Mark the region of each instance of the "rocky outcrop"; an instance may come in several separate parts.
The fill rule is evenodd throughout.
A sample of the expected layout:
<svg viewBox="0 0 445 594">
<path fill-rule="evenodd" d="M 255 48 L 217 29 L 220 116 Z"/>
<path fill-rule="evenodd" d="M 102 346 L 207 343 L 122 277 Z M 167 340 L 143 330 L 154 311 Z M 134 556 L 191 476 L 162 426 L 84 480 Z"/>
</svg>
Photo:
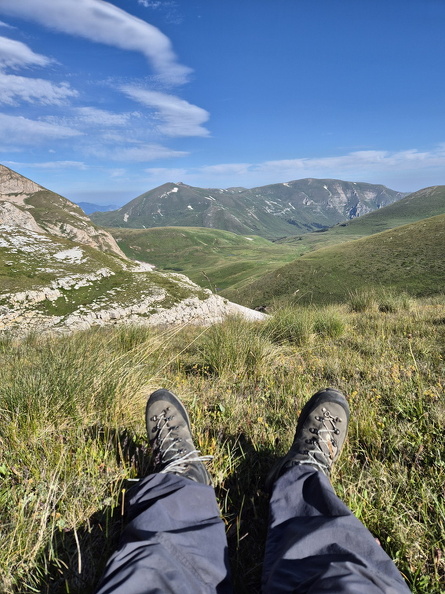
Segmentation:
<svg viewBox="0 0 445 594">
<path fill-rule="evenodd" d="M 17 206 L 13 203 L 4 201 L 0 201 L 0 225 L 8 225 L 14 227 L 18 227 L 39 233 L 43 233 L 44 231 L 37 223 L 30 212 L 21 207 Z"/>
<path fill-rule="evenodd" d="M 59 289 L 48 289 L 44 291 L 32 291 L 20 293 L 10 296 L 9 306 L 0 306 L 0 333 L 5 331 L 20 335 L 24 335 L 32 331 L 66 333 L 87 329 L 96 326 L 123 325 L 167 326 L 188 324 L 206 326 L 221 322 L 229 316 L 239 316 L 252 321 L 260 321 L 267 318 L 266 314 L 238 305 L 208 291 L 206 298 L 189 297 L 168 308 L 161 306 L 167 295 L 162 289 L 156 290 L 144 299 L 127 306 L 123 306 L 116 302 L 103 307 L 94 303 L 85 307 L 80 307 L 74 312 L 66 316 L 45 315 L 38 311 L 32 309 L 32 305 L 47 300 L 53 302 L 60 298 L 62 294 Z"/>
<path fill-rule="evenodd" d="M 0 164 L 0 200 L 6 200 L 24 205 L 24 199 L 34 193 L 43 189 L 41 186 L 30 180 L 20 175 L 8 168 Z"/>
<path fill-rule="evenodd" d="M 58 237 L 63 237 L 106 252 L 110 252 L 125 260 L 128 260 L 112 236 L 106 231 L 94 225 L 79 207 L 63 197 L 48 190 L 5 166 L 0 165 L 0 224 L 12 225 L 39 232 L 47 232 Z M 55 220 L 49 220 L 47 212 L 43 213 L 33 204 L 41 199 L 43 193 L 47 210 L 54 211 Z"/>
<path fill-rule="evenodd" d="M 45 230 L 56 236 L 63 237 L 71 240 L 100 250 L 106 252 L 111 252 L 126 260 L 126 255 L 122 252 L 114 238 L 107 232 L 92 225 L 88 218 L 89 217 L 85 217 L 86 220 L 82 221 L 76 226 L 69 223 L 63 223 L 56 225 L 45 224 Z"/>
</svg>

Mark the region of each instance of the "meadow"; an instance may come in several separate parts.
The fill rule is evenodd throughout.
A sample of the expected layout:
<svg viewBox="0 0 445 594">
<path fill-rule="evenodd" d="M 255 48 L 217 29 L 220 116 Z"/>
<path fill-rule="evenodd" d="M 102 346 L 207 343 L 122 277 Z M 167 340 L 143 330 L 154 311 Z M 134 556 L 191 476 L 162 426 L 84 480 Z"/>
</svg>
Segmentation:
<svg viewBox="0 0 445 594">
<path fill-rule="evenodd" d="M 129 258 L 146 261 L 162 270 L 182 273 L 201 286 L 216 292 L 232 287 L 237 287 L 252 282 L 267 273 L 295 259 L 298 255 L 294 246 L 278 245 L 262 237 L 252 235 L 247 237 L 219 229 L 176 227 L 163 227 L 146 229 L 109 229 L 123 251 Z"/>
<path fill-rule="evenodd" d="M 316 249 L 265 275 L 260 279 L 239 288 L 231 288 L 223 293 L 226 298 L 248 306 L 267 305 L 278 299 L 285 301 L 290 299 L 299 304 L 316 304 L 341 303 L 348 299 L 348 293 L 366 288 L 397 293 L 405 292 L 416 297 L 424 297 L 436 294 L 445 285 L 445 213 L 366 237 L 332 246 Z"/>
<path fill-rule="evenodd" d="M 85 331 L 63 336 L 30 335 L 20 340 L 4 334 L 0 341 L 0 576 L 0 591 L 6 593 L 92 593 L 123 526 L 126 494 L 135 479 L 149 472 L 149 457 L 144 424 L 144 408 L 148 394 L 162 386 L 179 394 L 188 408 L 200 451 L 214 456 L 210 468 L 227 534 L 236 592 L 253 594 L 260 591 L 261 562 L 267 525 L 268 496 L 263 485 L 271 464 L 286 452 L 292 440 L 299 409 L 315 391 L 330 385 L 346 393 L 351 409 L 350 435 L 332 478 L 336 492 L 372 532 L 397 565 L 415 594 L 445 593 L 445 447 L 444 442 L 445 296 L 419 300 L 398 294 L 382 294 L 361 290 L 351 294 L 343 304 L 322 306 L 276 305 L 266 322 L 249 323 L 236 318 L 209 328 L 194 327 L 155 329 L 129 326 Z"/>
</svg>

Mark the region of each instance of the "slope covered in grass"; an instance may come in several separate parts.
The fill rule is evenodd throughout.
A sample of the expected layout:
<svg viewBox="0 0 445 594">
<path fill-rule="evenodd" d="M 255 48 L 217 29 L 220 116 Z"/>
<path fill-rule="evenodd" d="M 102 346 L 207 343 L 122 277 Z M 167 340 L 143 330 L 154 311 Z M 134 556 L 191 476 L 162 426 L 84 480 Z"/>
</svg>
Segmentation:
<svg viewBox="0 0 445 594">
<path fill-rule="evenodd" d="M 249 282 L 296 258 L 295 249 L 291 246 L 281 246 L 254 235 L 246 237 L 225 231 L 214 229 L 179 227 L 166 227 L 140 230 L 126 229 L 109 229 L 123 251 L 128 257 L 148 262 L 164 270 L 172 270 L 185 274 L 195 282 L 206 288 L 223 289 Z"/>
<path fill-rule="evenodd" d="M 0 343 L 0 518 L 2 541 L 0 552 L 0 590 L 6 594 L 25 592 L 91 594 L 123 526 L 121 493 L 131 485 L 127 479 L 145 475 L 149 468 L 143 411 L 148 393 L 164 386 L 180 395 L 189 410 L 199 450 L 214 457 L 210 467 L 227 533 L 236 592 L 259 594 L 262 553 L 266 531 L 268 500 L 263 484 L 271 465 L 286 452 L 292 440 L 299 409 L 316 390 L 331 385 L 346 393 L 352 411 L 348 441 L 333 475 L 334 488 L 395 561 L 415 594 L 438 594 L 444 590 L 445 564 L 442 554 L 445 519 L 443 488 L 445 476 L 444 409 L 445 306 L 443 301 L 425 303 L 408 302 L 392 314 L 373 311 L 350 313 L 347 307 L 283 309 L 261 325 L 235 319 L 205 330 L 187 328 L 165 332 L 136 328 L 91 330 L 60 338 L 31 336 L 22 341 L 5 338 Z"/>
<path fill-rule="evenodd" d="M 351 291 L 374 287 L 395 289 L 419 296 L 444 292 L 445 282 L 445 215 L 439 215 L 419 222 L 383 232 L 370 237 L 311 252 L 283 267 L 276 270 L 259 280 L 236 291 L 227 291 L 226 295 L 241 303 L 252 305 L 268 304 L 275 298 L 293 298 L 302 303 L 332 303 L 344 301 Z"/>
<path fill-rule="evenodd" d="M 287 245 L 294 245 L 300 255 L 312 250 L 331 246 L 371 235 L 445 213 L 445 186 L 433 186 L 413 193 L 408 196 L 389 205 L 354 219 L 336 225 L 320 232 L 310 233 L 297 237 L 289 237 L 278 242 Z"/>
</svg>

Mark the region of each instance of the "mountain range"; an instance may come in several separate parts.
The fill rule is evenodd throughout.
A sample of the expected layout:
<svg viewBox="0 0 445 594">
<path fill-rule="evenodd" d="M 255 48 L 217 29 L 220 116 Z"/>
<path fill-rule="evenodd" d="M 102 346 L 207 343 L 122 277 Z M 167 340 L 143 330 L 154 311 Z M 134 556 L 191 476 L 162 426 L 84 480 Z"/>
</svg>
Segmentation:
<svg viewBox="0 0 445 594">
<path fill-rule="evenodd" d="M 215 229 L 176 227 L 141 229 L 110 229 L 118 244 L 127 256 L 151 262 L 160 268 L 182 271 L 201 286 L 218 288 L 223 296 L 243 304 L 256 306 L 270 304 L 271 300 L 292 298 L 295 292 L 300 302 L 344 301 L 351 290 L 361 285 L 402 287 L 406 292 L 417 295 L 429 295 L 442 290 L 445 283 L 441 265 L 445 258 L 445 240 L 441 231 L 441 215 L 445 215 L 445 186 L 436 186 L 418 191 L 392 204 L 357 218 L 340 223 L 325 230 L 288 237 L 272 242 L 254 235 L 242 236 Z M 329 278 L 329 284 L 319 281 Z M 383 233 L 393 230 L 389 235 Z M 339 244 L 345 244 L 341 250 Z"/>
<path fill-rule="evenodd" d="M 87 202 L 77 202 L 78 206 L 84 211 L 84 213 L 88 215 L 98 211 L 103 212 L 111 211 L 116 209 L 119 207 L 116 205 L 103 205 Z"/>
<path fill-rule="evenodd" d="M 243 235 L 254 234 L 270 239 L 299 234 L 329 227 L 343 221 L 360 216 L 400 200 L 406 194 L 378 185 L 329 179 L 303 179 L 249 189 L 243 188 L 213 189 L 199 188 L 180 183 L 168 183 L 144 193 L 115 211 L 93 213 L 90 218 L 99 225 L 118 228 L 145 228 L 175 226 L 200 227 L 220 229 Z"/>
<path fill-rule="evenodd" d="M 183 323 L 211 323 L 233 313 L 256 318 L 262 315 L 234 304 L 196 285 L 184 275 L 154 270 L 154 266 L 133 260 L 124 255 L 111 235 L 91 222 L 80 208 L 65 198 L 52 192 L 6 167 L 0 165 L 0 331 L 23 333 L 33 330 L 70 331 L 92 326 L 121 323 L 154 324 Z"/>
<path fill-rule="evenodd" d="M 273 241 L 252 233 L 242 235 L 213 228 L 171 226 L 143 229 L 118 227 L 103 229 L 90 219 L 77 205 L 4 166 L 0 167 L 0 330 L 24 332 L 34 329 L 68 330 L 112 323 L 211 323 L 233 312 L 254 318 L 258 313 L 232 303 L 227 298 L 250 306 L 269 304 L 272 300 L 295 299 L 304 303 L 344 301 L 349 291 L 365 287 L 390 287 L 416 295 L 432 295 L 442 291 L 445 283 L 445 185 L 427 188 L 406 196 L 379 186 L 329 180 L 302 180 L 258 189 L 257 213 L 262 213 L 263 233 L 273 238 L 279 226 L 285 224 L 300 230 L 299 234 Z M 118 211 L 94 215 L 118 216 L 133 224 L 144 216 L 144 204 L 152 205 L 164 200 L 162 212 L 166 222 L 168 211 L 174 216 L 174 203 L 178 208 L 175 221 L 182 223 L 180 205 L 187 201 L 187 214 L 202 201 L 198 189 L 180 184 L 167 184 L 148 193 L 152 198 L 136 199 Z M 250 216 L 245 201 L 237 202 L 237 196 L 255 191 L 239 188 L 216 190 L 226 201 L 213 207 L 225 211 L 231 202 L 239 207 L 237 221 L 242 225 L 258 226 L 259 217 Z M 295 213 L 303 186 L 306 198 L 298 204 L 306 218 L 289 225 L 278 208 L 292 189 Z M 348 217 L 328 228 L 322 227 L 315 232 L 309 232 L 315 216 L 336 219 L 345 211 Z M 359 212 L 372 206 L 376 209 L 358 217 Z M 276 210 L 265 211 L 264 204 L 275 205 Z M 355 210 L 350 210 L 355 195 Z M 278 195 L 267 194 L 273 188 Z"/>
<path fill-rule="evenodd" d="M 351 291 L 365 289 L 389 289 L 417 296 L 431 296 L 445 291 L 445 186 L 434 186 L 411 194 L 398 202 L 354 220 L 336 226 L 323 233 L 306 235 L 296 242 L 291 239 L 286 244 L 298 247 L 298 257 L 291 262 L 272 271 L 251 283 L 246 283 L 240 288 L 230 289 L 224 293 L 227 297 L 252 306 L 269 303 L 273 300 L 295 300 L 301 303 L 329 303 L 346 301 Z"/>
</svg>

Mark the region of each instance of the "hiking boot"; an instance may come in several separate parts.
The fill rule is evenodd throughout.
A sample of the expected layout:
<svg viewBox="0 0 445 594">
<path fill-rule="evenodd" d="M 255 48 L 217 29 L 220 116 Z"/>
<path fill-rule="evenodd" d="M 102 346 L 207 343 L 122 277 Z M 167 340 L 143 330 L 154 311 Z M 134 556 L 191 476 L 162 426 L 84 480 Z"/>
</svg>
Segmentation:
<svg viewBox="0 0 445 594">
<path fill-rule="evenodd" d="M 194 446 L 191 434 L 190 421 L 186 410 L 180 400 L 171 391 L 160 389 L 150 395 L 146 407 L 146 422 L 148 438 L 152 451 L 152 462 L 154 466 L 153 473 L 173 473 L 203 484 L 211 485 L 211 478 L 203 462 L 212 459 L 212 456 L 199 456 L 200 452 Z"/>
<path fill-rule="evenodd" d="M 271 490 L 274 482 L 287 470 L 296 465 L 309 465 L 321 471 L 329 478 L 333 464 L 338 459 L 347 434 L 349 415 L 349 407 L 344 395 L 340 392 L 331 388 L 327 388 L 314 394 L 303 408 L 299 417 L 293 443 L 289 451 L 277 464 L 271 471 L 266 481 L 267 488 Z"/>
</svg>

